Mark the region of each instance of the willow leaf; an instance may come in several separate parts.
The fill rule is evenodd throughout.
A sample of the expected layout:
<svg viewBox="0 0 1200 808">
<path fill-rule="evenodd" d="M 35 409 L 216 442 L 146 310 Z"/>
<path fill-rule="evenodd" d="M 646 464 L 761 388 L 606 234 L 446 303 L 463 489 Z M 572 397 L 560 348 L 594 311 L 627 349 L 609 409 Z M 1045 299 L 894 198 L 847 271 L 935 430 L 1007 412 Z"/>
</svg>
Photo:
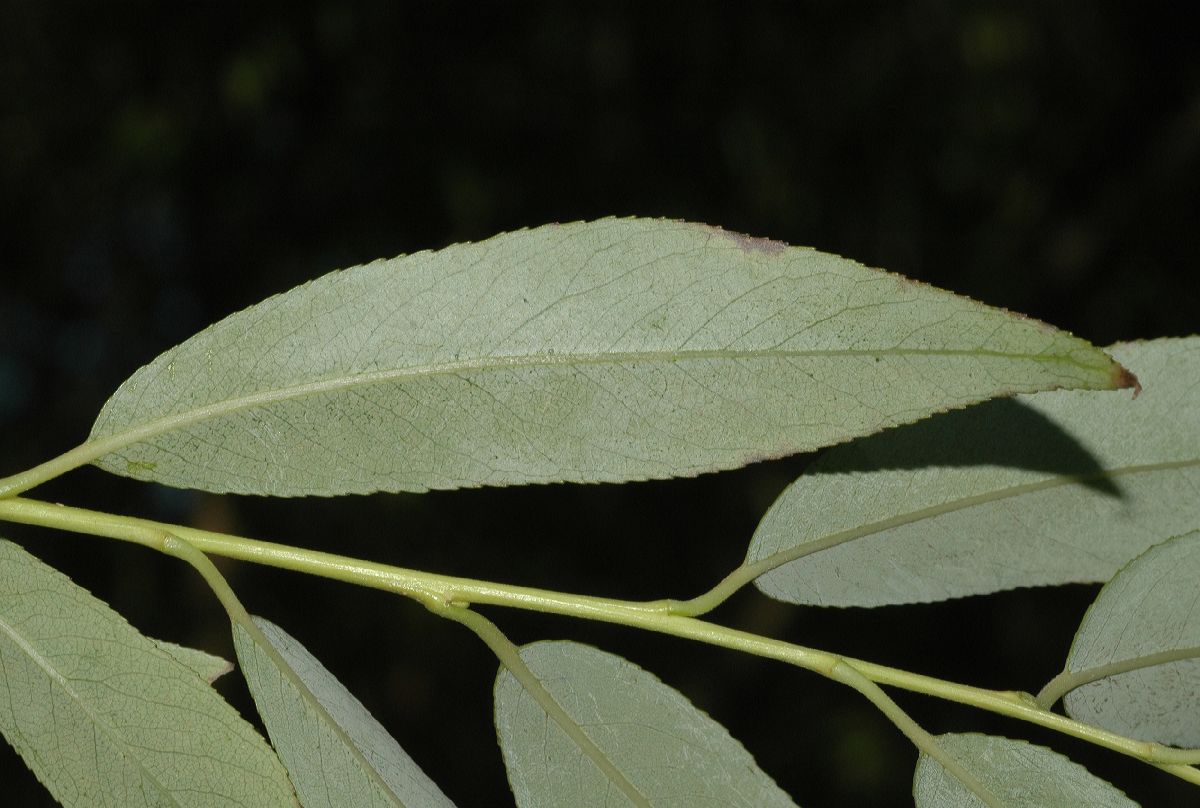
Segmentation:
<svg viewBox="0 0 1200 808">
<path fill-rule="evenodd" d="M 1067 806 L 1087 806 L 1091 808 L 1136 808 L 1137 804 L 1113 786 L 1089 773 L 1086 769 L 1050 749 L 1023 741 L 978 734 L 946 734 L 938 736 L 938 743 L 995 794 L 1006 808 L 1063 808 Z M 919 808 L 984 808 L 984 803 L 930 757 L 921 755 L 914 776 L 914 803 Z"/>
<path fill-rule="evenodd" d="M 102 409 L 84 451 L 108 471 L 176 486 L 281 496 L 320 495 L 564 481 L 619 481 L 692 475 L 820 447 L 994 396 L 1050 388 L 1110 388 L 1131 384 L 1129 375 L 1093 346 L 1043 324 L 834 256 L 689 223 L 640 219 L 607 220 L 536 228 L 335 272 L 233 315 L 158 357 L 127 380 Z"/>
<path fill-rule="evenodd" d="M 250 628 L 234 622 L 234 643 L 246 679 L 275 748 L 286 765 L 305 808 L 397 808 L 454 808 L 452 803 L 353 695 L 295 639 L 267 620 L 257 617 Z"/>
<path fill-rule="evenodd" d="M 1107 671 L 1115 674 L 1087 683 L 1067 693 L 1064 701 L 1068 713 L 1079 720 L 1139 739 L 1196 748 L 1200 746 L 1200 593 L 1200 531 L 1156 545 L 1126 566 L 1103 588 L 1083 620 L 1068 657 L 1066 673 L 1074 679 L 1086 679 Z M 1157 660 L 1162 664 L 1146 665 Z"/>
<path fill-rule="evenodd" d="M 171 656 L 178 662 L 193 670 L 197 675 L 210 684 L 234 669 L 231 662 L 198 649 L 179 645 L 158 639 L 153 640 L 156 646 Z"/>
<path fill-rule="evenodd" d="M 0 539 L 0 730 L 51 793 L 64 806 L 129 808 L 175 806 L 296 806 L 292 788 L 276 756 L 252 727 L 189 667 L 133 628 L 108 606 L 12 543 Z"/>
<path fill-rule="evenodd" d="M 554 699 L 604 756 L 611 772 L 605 773 L 547 713 L 510 672 L 502 671 L 495 686 L 495 714 L 499 740 L 518 807 L 569 805 L 575 808 L 651 805 L 657 808 L 766 808 L 794 805 L 736 740 L 720 725 L 654 676 L 620 657 L 578 643 L 555 641 L 530 644 L 521 648 L 522 659 Z M 640 803 L 620 791 L 613 781 L 622 777 L 642 799 Z"/>
<path fill-rule="evenodd" d="M 1200 526 L 1200 429 L 1200 337 L 1113 346 L 1111 354 L 1138 374 L 1145 389 L 1142 393 L 1053 391 L 990 402 L 831 449 L 779 497 L 757 528 L 746 563 L 763 569 L 782 564 L 756 580 L 763 593 L 788 602 L 843 606 L 872 606 L 943 599 L 1025 586 L 1108 580 L 1121 566 L 1153 544 Z"/>
</svg>

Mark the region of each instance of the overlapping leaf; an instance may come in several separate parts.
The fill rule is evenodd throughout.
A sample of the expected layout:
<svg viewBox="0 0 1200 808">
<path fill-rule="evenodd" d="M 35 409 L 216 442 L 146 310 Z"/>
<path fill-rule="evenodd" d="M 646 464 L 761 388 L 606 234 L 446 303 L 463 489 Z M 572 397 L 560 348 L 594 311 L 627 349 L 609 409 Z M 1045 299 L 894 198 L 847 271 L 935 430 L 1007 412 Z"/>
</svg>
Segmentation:
<svg viewBox="0 0 1200 808">
<path fill-rule="evenodd" d="M 1064 697 L 1065 708 L 1076 719 L 1131 737 L 1194 748 L 1200 746 L 1200 644 L 1200 532 L 1194 532 L 1151 548 L 1120 571 L 1103 589 L 1081 623 L 1067 661 L 1067 672 L 1082 676 L 1115 665 L 1133 664 L 1172 652 L 1183 652 L 1190 657 L 1118 673 L 1078 687 Z"/>
<path fill-rule="evenodd" d="M 188 655 L 192 665 L 182 664 L 94 597 L 10 542 L 0 540 L 0 730 L 52 794 L 63 806 L 129 808 L 140 806 L 296 806 L 295 798 L 284 769 L 264 740 L 197 673 L 198 656 Z"/>
<path fill-rule="evenodd" d="M 242 669 L 269 734 L 294 783 L 305 808 L 397 808 L 454 808 L 451 802 L 353 695 L 307 650 L 283 630 L 263 618 L 254 618 L 255 631 L 234 622 L 234 640 Z"/>
<path fill-rule="evenodd" d="M 1086 806 L 1090 808 L 1136 808 L 1137 804 L 1111 785 L 1089 773 L 1086 769 L 1050 749 L 1023 741 L 978 734 L 946 734 L 937 737 L 939 744 L 965 768 L 977 777 L 1008 808 L 1065 808 L 1069 806 Z M 984 803 L 934 760 L 922 754 L 914 778 L 914 801 L 918 808 L 984 808 Z"/>
<path fill-rule="evenodd" d="M 781 495 L 757 528 L 746 563 L 797 557 L 756 581 L 765 594 L 790 602 L 845 606 L 870 606 L 942 599 L 1022 586 L 1108 580 L 1122 565 L 1151 545 L 1200 525 L 1200 387 L 1200 337 L 1117 345 L 1111 354 L 1138 375 L 1145 389 L 1135 398 L 1130 392 L 1041 392 L 947 414 L 832 449 Z"/>
<path fill-rule="evenodd" d="M 575 808 L 651 805 L 657 808 L 761 808 L 794 804 L 759 767 L 743 747 L 720 725 L 692 705 L 683 695 L 625 659 L 582 644 L 556 641 L 535 643 L 521 648 L 521 658 L 545 688 L 605 758 L 599 766 L 545 711 L 512 674 L 502 670 L 495 687 L 496 725 L 511 783 L 519 807 L 569 805 Z M 639 804 L 615 783 L 620 777 L 641 797 Z"/>
<path fill-rule="evenodd" d="M 233 665 L 229 661 L 201 650 L 160 640 L 153 640 L 154 644 L 179 662 L 192 670 L 203 679 L 210 684 L 217 679 L 233 670 Z"/>
<path fill-rule="evenodd" d="M 1127 374 L 1091 345 L 1040 323 L 822 253 L 688 223 L 655 220 L 613 219 L 522 231 L 333 273 L 224 319 L 136 372 L 105 405 L 89 437 L 101 468 L 176 486 L 273 495 L 335 494 L 562 481 L 612 481 L 692 475 L 824 446 L 997 395 L 1061 387 L 1108 388 L 1131 383 Z"/>
</svg>

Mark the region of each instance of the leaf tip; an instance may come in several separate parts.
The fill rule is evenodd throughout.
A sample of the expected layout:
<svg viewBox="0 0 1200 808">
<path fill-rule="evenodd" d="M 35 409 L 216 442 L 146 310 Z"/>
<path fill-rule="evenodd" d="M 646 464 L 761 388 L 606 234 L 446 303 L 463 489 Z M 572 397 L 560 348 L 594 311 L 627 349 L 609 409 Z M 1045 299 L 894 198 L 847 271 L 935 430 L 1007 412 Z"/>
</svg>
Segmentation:
<svg viewBox="0 0 1200 808">
<path fill-rule="evenodd" d="M 221 677 L 234 671 L 235 667 L 231 661 L 223 660 L 223 664 L 219 668 L 215 667 L 203 677 L 210 685 L 214 684 Z"/>
<path fill-rule="evenodd" d="M 1137 398 L 1143 390 L 1136 375 L 1119 363 L 1114 362 L 1112 372 L 1112 380 L 1114 389 L 1133 389 L 1133 398 Z"/>
</svg>

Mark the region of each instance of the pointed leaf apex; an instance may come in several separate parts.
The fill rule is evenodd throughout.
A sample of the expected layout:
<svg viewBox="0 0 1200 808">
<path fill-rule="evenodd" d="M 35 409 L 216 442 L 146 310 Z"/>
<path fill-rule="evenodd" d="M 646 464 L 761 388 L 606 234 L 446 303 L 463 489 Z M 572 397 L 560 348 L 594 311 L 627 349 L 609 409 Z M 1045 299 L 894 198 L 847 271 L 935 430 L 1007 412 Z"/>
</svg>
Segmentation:
<svg viewBox="0 0 1200 808">
<path fill-rule="evenodd" d="M 1142 391 L 1141 385 L 1136 375 L 1119 363 L 1114 362 L 1113 371 L 1113 383 L 1114 389 L 1133 389 L 1133 397 L 1137 398 Z"/>
</svg>

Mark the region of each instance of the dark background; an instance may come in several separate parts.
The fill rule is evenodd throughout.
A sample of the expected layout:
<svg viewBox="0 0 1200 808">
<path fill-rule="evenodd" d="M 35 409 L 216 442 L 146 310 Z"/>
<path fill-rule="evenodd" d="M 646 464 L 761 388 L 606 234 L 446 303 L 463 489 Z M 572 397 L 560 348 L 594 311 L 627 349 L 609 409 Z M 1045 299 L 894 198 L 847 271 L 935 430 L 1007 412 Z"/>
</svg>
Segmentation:
<svg viewBox="0 0 1200 808">
<path fill-rule="evenodd" d="M 1053 322 L 1097 343 L 1196 332 L 1200 172 L 1200 58 L 1185 14 L 1139 3 L 928 3 L 906 4 L 424 4 L 313 2 L 247 9 L 236 5 L 0 3 L 0 474 L 24 469 L 82 441 L 106 396 L 137 367 L 217 318 L 337 267 L 546 222 L 629 214 L 688 218 L 836 252 Z M 81 469 L 36 491 L 35 496 L 236 532 L 446 573 L 626 598 L 687 597 L 702 591 L 739 563 L 758 517 L 808 459 L 794 458 L 697 480 L 285 501 L 176 492 Z M 461 807 L 511 804 L 489 714 L 495 660 L 473 636 L 396 597 L 247 565 L 222 565 L 249 608 L 284 625 L 346 682 Z M 727 726 L 802 806 L 908 805 L 913 748 L 857 694 L 802 670 L 624 629 L 489 610 L 515 641 L 569 636 L 624 654 L 680 689 Z M 1058 669 L 1094 587 L 1070 587 L 875 611 L 793 609 L 745 591 L 713 616 L 728 624 L 983 686 L 1035 690 Z M 148 633 L 232 655 L 226 622 L 199 579 L 179 564 L 134 547 L 7 525 L 2 530 L 106 599 Z M 980 730 L 1051 742 L 1151 807 L 1195 801 L 1194 789 L 1118 756 L 985 714 L 899 693 L 900 702 L 933 732 Z M 48 805 L 49 799 L 11 751 L 0 749 L 5 805 Z M 236 676 L 221 688 L 245 712 L 251 707 Z"/>
</svg>

